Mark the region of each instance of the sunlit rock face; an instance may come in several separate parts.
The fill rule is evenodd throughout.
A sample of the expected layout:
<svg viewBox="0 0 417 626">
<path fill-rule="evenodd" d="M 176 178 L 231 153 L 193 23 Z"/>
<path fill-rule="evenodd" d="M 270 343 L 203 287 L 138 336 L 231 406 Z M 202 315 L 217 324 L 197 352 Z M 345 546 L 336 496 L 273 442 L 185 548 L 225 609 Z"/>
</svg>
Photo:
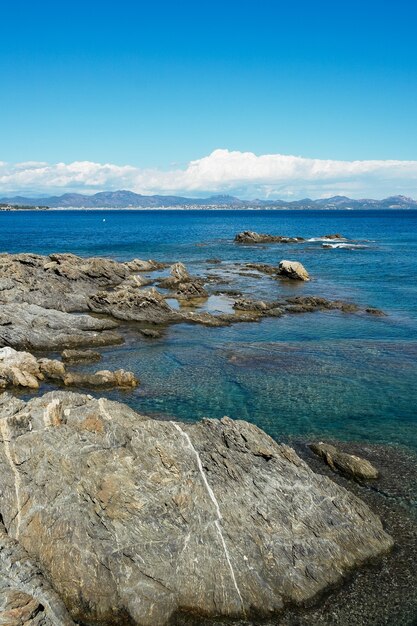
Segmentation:
<svg viewBox="0 0 417 626">
<path fill-rule="evenodd" d="M 392 543 L 376 515 L 361 501 L 326 477 L 314 473 L 287 445 L 279 445 L 257 427 L 244 421 L 208 420 L 192 424 L 156 420 L 140 415 L 125 405 L 85 395 L 61 391 L 49 393 L 26 403 L 3 394 L 0 404 L 0 473 L 1 477 L 0 510 L 9 538 L 16 539 L 62 599 L 73 620 L 85 623 L 163 626 L 177 612 L 192 612 L 196 615 L 241 617 L 277 613 L 288 603 L 302 603 L 340 580 L 347 570 L 389 549 Z"/>
</svg>

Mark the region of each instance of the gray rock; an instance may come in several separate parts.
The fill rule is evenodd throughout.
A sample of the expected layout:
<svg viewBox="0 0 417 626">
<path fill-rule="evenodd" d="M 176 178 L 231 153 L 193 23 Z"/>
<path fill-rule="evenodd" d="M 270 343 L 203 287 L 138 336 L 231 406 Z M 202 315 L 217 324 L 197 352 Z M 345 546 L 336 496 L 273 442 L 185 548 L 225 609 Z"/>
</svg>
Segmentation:
<svg viewBox="0 0 417 626">
<path fill-rule="evenodd" d="M 76 315 L 25 303 L 17 303 L 15 304 L 5 304 L 0 307 L 0 346 L 10 346 L 17 349 L 51 350 L 84 346 L 101 346 L 121 343 L 122 339 L 120 335 L 112 330 L 118 326 L 114 321 L 94 318 L 89 315 Z"/>
<path fill-rule="evenodd" d="M 340 451 L 333 445 L 321 442 L 310 444 L 311 450 L 320 457 L 335 471 L 339 471 L 346 476 L 363 480 L 378 479 L 378 470 L 367 460 L 357 456 Z"/>
<path fill-rule="evenodd" d="M 88 297 L 96 292 L 106 288 L 112 288 L 130 279 L 135 282 L 137 287 L 147 281 L 141 277 L 131 275 L 135 272 L 156 269 L 162 265 L 149 261 L 145 262 L 138 259 L 126 263 L 122 263 L 109 259 L 93 257 L 89 258 L 84 258 L 71 254 L 53 254 L 46 256 L 31 254 L 0 254 L 0 303 L 15 302 L 24 302 L 62 311 L 88 311 Z"/>
<path fill-rule="evenodd" d="M 350 569 L 390 549 L 392 542 L 377 516 L 360 500 L 328 478 L 314 473 L 289 446 L 277 444 L 253 424 L 226 418 L 189 424 L 153 420 L 136 413 L 124 405 L 69 392 L 53 392 L 10 411 L 0 404 L 0 474 L 1 478 L 0 511 L 9 537 L 17 539 L 65 603 L 73 620 L 85 623 L 164 626 L 174 614 L 189 613 L 195 616 L 245 617 L 268 616 L 291 604 L 303 604 L 340 581 Z"/>
</svg>

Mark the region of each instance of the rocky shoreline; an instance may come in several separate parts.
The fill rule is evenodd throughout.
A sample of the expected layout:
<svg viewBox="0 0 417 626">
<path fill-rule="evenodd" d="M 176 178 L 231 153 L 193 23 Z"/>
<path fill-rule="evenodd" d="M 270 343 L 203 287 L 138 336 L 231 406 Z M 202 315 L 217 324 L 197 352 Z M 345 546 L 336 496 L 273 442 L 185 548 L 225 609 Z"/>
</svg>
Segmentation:
<svg viewBox="0 0 417 626">
<path fill-rule="evenodd" d="M 152 341 L 173 324 L 185 323 L 215 327 L 322 311 L 359 315 L 385 315 L 381 310 L 316 295 L 287 295 L 266 301 L 229 288 L 230 313 L 213 313 L 201 307 L 224 281 L 221 270 L 194 277 L 182 262 L 166 263 L 136 259 L 125 263 L 103 258 L 83 258 L 70 254 L 1 254 L 0 259 L 0 390 L 0 507 L 0 623 L 22 626 L 134 624 L 140 626 L 231 623 L 240 624 L 390 624 L 372 620 L 372 603 L 361 591 L 370 587 L 368 571 L 374 572 L 383 588 L 389 571 L 396 568 L 396 550 L 407 560 L 395 589 L 386 589 L 385 616 L 401 597 L 406 620 L 417 605 L 412 598 L 406 602 L 403 581 L 411 556 L 417 558 L 411 501 L 402 507 L 405 484 L 389 475 L 379 448 L 348 447 L 335 442 L 277 443 L 251 423 L 227 418 L 185 424 L 172 420 L 157 420 L 137 413 L 126 405 L 62 389 L 133 388 L 141 382 L 131 371 L 99 369 L 88 373 L 79 370 L 80 363 L 100 361 L 101 353 L 90 349 L 122 343 L 125 325 L 131 325 L 139 340 Z M 243 264 L 239 271 L 255 271 L 268 280 L 303 282 L 314 278 L 299 262 L 281 260 L 275 267 L 259 263 Z M 56 390 L 25 402 L 12 395 L 16 390 L 37 391 L 44 383 Z M 350 610 L 366 621 L 346 622 Z M 222 268 L 220 259 L 211 259 L 210 265 Z M 400 456 L 388 451 L 401 467 Z"/>
</svg>

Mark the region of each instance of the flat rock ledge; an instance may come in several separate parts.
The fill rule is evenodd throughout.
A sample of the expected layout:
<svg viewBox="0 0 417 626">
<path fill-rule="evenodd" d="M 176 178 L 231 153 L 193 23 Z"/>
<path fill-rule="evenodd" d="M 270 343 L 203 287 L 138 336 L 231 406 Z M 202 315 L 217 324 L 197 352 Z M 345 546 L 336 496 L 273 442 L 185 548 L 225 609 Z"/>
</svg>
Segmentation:
<svg viewBox="0 0 417 626">
<path fill-rule="evenodd" d="M 393 541 L 384 531 L 380 521 L 364 502 L 328 478 L 312 471 L 290 446 L 278 444 L 254 425 L 226 418 L 187 424 L 170 421 L 158 421 L 136 413 L 124 404 L 59 390 L 25 403 L 5 393 L 0 398 L 0 512 L 8 538 L 38 567 L 39 576 L 45 579 L 45 589 L 53 588 L 60 604 L 47 606 L 54 624 L 70 624 L 66 609 L 74 621 L 86 624 L 164 626 L 181 614 L 215 618 L 267 617 L 279 613 L 286 606 L 303 604 L 342 580 L 347 571 L 390 549 Z M 5 582 L 8 572 L 0 545 L 1 571 L 0 590 L 9 587 L 36 600 L 39 579 L 33 578 L 34 590 L 27 587 L 17 559 L 12 583 Z M 19 624 L 49 624 L 22 619 Z"/>
</svg>

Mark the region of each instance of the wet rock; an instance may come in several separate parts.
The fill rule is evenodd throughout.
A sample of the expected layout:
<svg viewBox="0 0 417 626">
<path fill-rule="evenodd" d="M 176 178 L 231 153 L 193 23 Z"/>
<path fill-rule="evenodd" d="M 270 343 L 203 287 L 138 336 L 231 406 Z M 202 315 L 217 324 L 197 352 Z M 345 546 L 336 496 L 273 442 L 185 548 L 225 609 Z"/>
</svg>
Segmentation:
<svg viewBox="0 0 417 626">
<path fill-rule="evenodd" d="M 104 624 L 136 624 L 140 626 L 166 626 L 174 614 L 191 613 L 197 622 L 199 616 L 233 618 L 268 617 L 291 605 L 302 605 L 342 580 L 345 572 L 390 549 L 392 542 L 377 516 L 359 499 L 328 478 L 313 472 L 290 447 L 276 443 L 253 424 L 225 419 L 186 424 L 149 419 L 121 404 L 66 392 L 54 392 L 28 402 L 18 411 L 0 413 L 0 473 L 2 480 L 0 511 L 9 537 L 15 538 L 52 584 L 76 622 Z"/>
<path fill-rule="evenodd" d="M 101 360 L 101 354 L 95 351 L 91 350 L 75 350 L 67 349 L 62 352 L 61 355 L 63 361 L 69 363 L 74 363 L 93 362 Z"/>
<path fill-rule="evenodd" d="M 294 280 L 306 281 L 310 280 L 308 272 L 300 262 L 294 261 L 283 260 L 279 263 L 277 275 Z"/>
<path fill-rule="evenodd" d="M 376 308 L 369 307 L 365 309 L 365 312 L 371 315 L 377 316 L 378 317 L 382 317 L 386 316 L 386 313 L 385 312 L 381 310 Z"/>
<path fill-rule="evenodd" d="M 108 388 L 114 387 L 123 388 L 132 388 L 139 385 L 139 381 L 133 373 L 120 369 L 115 371 L 103 370 L 93 373 L 66 373 L 63 379 L 64 384 L 67 386 L 87 387 Z"/>
<path fill-rule="evenodd" d="M 339 451 L 335 446 L 321 442 L 310 444 L 311 450 L 325 461 L 332 470 L 340 472 L 345 475 L 356 479 L 367 480 L 378 478 L 378 470 L 367 460 L 354 455 Z"/>
<path fill-rule="evenodd" d="M 233 307 L 235 310 L 242 311 L 257 311 L 263 313 L 275 307 L 274 303 L 268 303 L 264 301 L 257 301 L 245 298 L 240 298 L 234 302 Z"/>
<path fill-rule="evenodd" d="M 16 349 L 52 350 L 85 346 L 100 346 L 116 344 L 123 341 L 120 335 L 112 330 L 118 325 L 110 320 L 98 319 L 85 314 L 77 315 L 25 303 L 4 304 L 0 308 L 0 345 L 12 347 Z"/>
<path fill-rule="evenodd" d="M 268 234 L 262 234 L 252 231 L 244 231 L 237 234 L 234 240 L 237 243 L 251 244 L 268 243 L 298 243 L 304 241 L 304 238 L 300 237 L 294 237 L 276 236 Z"/>
<path fill-rule="evenodd" d="M 149 338 L 160 338 L 162 335 L 161 331 L 156 329 L 144 328 L 138 329 L 138 331 L 142 336 Z"/>
<path fill-rule="evenodd" d="M 344 240 L 345 238 L 344 236 L 338 233 L 334 234 L 328 234 L 323 236 L 324 239 L 335 240 Z"/>
<path fill-rule="evenodd" d="M 267 275 L 277 275 L 278 271 L 277 267 L 266 264 L 258 263 L 248 263 L 244 266 L 249 269 L 253 269 Z"/>
</svg>

